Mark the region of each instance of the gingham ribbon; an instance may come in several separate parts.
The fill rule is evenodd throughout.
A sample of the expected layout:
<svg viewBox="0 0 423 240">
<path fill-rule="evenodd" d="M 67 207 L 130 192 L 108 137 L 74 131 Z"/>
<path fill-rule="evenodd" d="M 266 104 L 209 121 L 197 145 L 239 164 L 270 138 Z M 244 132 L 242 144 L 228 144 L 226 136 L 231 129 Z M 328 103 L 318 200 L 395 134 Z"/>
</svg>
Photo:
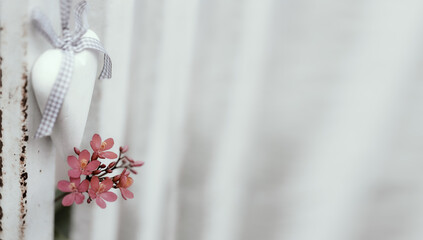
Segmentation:
<svg viewBox="0 0 423 240">
<path fill-rule="evenodd" d="M 32 20 L 34 25 L 55 48 L 62 49 L 63 57 L 59 72 L 48 98 L 43 114 L 41 122 L 36 133 L 35 137 L 38 138 L 50 135 L 62 105 L 69 86 L 70 81 L 72 76 L 74 60 L 74 54 L 80 52 L 85 49 L 92 49 L 104 53 L 104 64 L 101 72 L 99 78 L 111 78 L 112 72 L 112 65 L 111 60 L 100 42 L 94 38 L 82 37 L 88 29 L 88 25 L 86 21 L 85 11 L 86 7 L 86 1 L 82 1 L 78 3 L 75 9 L 75 29 L 71 33 L 69 29 L 69 24 L 72 2 L 72 0 L 61 0 L 60 4 L 62 36 L 57 36 L 53 29 L 50 22 L 44 14 L 37 10 L 33 12 Z"/>
</svg>

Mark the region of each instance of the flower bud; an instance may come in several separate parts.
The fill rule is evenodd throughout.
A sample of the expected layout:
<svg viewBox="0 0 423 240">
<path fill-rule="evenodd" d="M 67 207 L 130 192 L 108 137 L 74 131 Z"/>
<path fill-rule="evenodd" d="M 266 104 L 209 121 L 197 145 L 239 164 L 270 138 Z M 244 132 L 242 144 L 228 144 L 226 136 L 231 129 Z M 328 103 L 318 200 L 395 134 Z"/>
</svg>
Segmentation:
<svg viewBox="0 0 423 240">
<path fill-rule="evenodd" d="M 88 198 L 87 201 L 88 205 L 92 200 L 91 198 Z"/>
<path fill-rule="evenodd" d="M 80 150 L 76 147 L 74 147 L 74 151 L 78 156 L 80 154 Z"/>
<path fill-rule="evenodd" d="M 134 174 L 138 174 L 136 173 L 138 172 L 132 169 L 129 170 Z"/>
<path fill-rule="evenodd" d="M 100 167 L 101 168 L 105 168 L 107 166 L 105 164 L 101 164 Z"/>
<path fill-rule="evenodd" d="M 98 153 L 96 152 L 95 151 L 91 157 L 91 160 L 97 160 L 98 158 Z"/>
<path fill-rule="evenodd" d="M 116 162 L 111 162 L 108 166 L 108 168 L 113 168 L 116 164 Z"/>
<path fill-rule="evenodd" d="M 120 175 L 117 175 L 113 177 L 113 182 L 115 182 L 119 181 L 120 177 Z"/>
<path fill-rule="evenodd" d="M 144 165 L 144 162 L 142 161 L 133 161 L 135 162 L 131 164 L 131 166 L 136 167 L 140 167 Z"/>
<path fill-rule="evenodd" d="M 123 153 L 127 152 L 129 148 L 126 144 L 125 146 L 121 146 L 120 148 L 120 152 Z"/>
<path fill-rule="evenodd" d="M 96 175 L 102 172 L 101 171 L 101 170 L 96 170 L 92 172 L 94 174 L 92 175 Z"/>
<path fill-rule="evenodd" d="M 135 162 L 132 158 L 128 157 L 125 156 L 125 157 L 130 163 L 134 163 Z"/>
<path fill-rule="evenodd" d="M 108 173 L 112 173 L 113 171 L 110 169 L 106 169 L 107 174 Z"/>
</svg>

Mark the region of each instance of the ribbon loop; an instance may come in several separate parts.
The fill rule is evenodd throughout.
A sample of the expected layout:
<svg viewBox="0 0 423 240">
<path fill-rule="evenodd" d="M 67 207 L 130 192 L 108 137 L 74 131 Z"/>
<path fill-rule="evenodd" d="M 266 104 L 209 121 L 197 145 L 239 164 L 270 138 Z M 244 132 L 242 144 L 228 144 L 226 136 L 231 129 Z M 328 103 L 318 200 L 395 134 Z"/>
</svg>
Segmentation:
<svg viewBox="0 0 423 240">
<path fill-rule="evenodd" d="M 81 1 L 76 7 L 75 12 L 75 24 L 74 37 L 73 41 L 79 40 L 82 36 L 87 30 L 89 28 L 88 23 L 86 19 L 86 8 L 87 4 L 85 1 Z"/>
<path fill-rule="evenodd" d="M 61 21 L 61 25 L 62 29 L 67 29 L 69 26 L 70 14 L 72 5 L 72 1 L 70 0 L 61 0 L 60 3 L 60 9 Z"/>
<path fill-rule="evenodd" d="M 32 23 L 35 27 L 50 43 L 52 45 L 57 48 L 61 46 L 63 44 L 61 40 L 56 34 L 53 28 L 47 18 L 39 9 L 35 9 L 32 13 Z"/>
<path fill-rule="evenodd" d="M 74 49 L 75 52 L 79 52 L 85 49 L 91 49 L 96 50 L 104 54 L 104 62 L 102 70 L 99 76 L 99 79 L 110 78 L 111 78 L 112 74 L 112 63 L 110 58 L 106 51 L 99 41 L 96 39 L 88 37 L 84 37 L 79 40 L 76 44 L 75 48 Z"/>
<path fill-rule="evenodd" d="M 34 25 L 51 44 L 56 48 L 62 49 L 63 53 L 63 58 L 59 72 L 48 98 L 43 114 L 42 119 L 35 136 L 37 138 L 47 136 L 51 134 L 55 122 L 59 113 L 69 86 L 72 75 L 74 60 L 74 54 L 82 51 L 86 49 L 92 49 L 100 52 L 104 54 L 104 62 L 102 70 L 99 76 L 100 79 L 105 78 L 111 78 L 112 74 L 112 66 L 111 59 L 102 45 L 97 39 L 86 37 L 82 37 L 86 32 L 88 28 L 88 24 L 86 20 L 86 1 L 82 1 L 78 3 L 75 9 L 75 28 L 72 33 L 69 29 L 69 22 L 72 3 L 72 0 L 61 0 L 61 16 L 62 36 L 58 37 L 46 16 L 38 10 L 33 11 L 32 20 Z"/>
</svg>

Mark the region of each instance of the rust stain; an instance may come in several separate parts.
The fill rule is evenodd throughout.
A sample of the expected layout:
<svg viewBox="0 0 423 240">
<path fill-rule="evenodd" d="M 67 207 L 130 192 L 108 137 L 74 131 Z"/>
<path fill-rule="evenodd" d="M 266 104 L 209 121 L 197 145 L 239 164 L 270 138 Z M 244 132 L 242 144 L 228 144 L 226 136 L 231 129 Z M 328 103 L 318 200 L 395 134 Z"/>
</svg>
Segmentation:
<svg viewBox="0 0 423 240">
<path fill-rule="evenodd" d="M 0 89 L 2 86 L 2 68 L 0 67 Z M 0 66 L 1 66 L 3 60 L 1 56 L 0 59 Z M 1 92 L 1 88 L 0 90 Z"/>
<path fill-rule="evenodd" d="M 21 219 L 19 239 L 25 239 L 26 218 L 27 214 L 27 184 L 28 174 L 26 170 L 26 150 L 28 143 L 28 128 L 27 124 L 28 110 L 28 71 L 26 62 L 24 60 L 22 67 L 22 85 L 21 94 L 22 96 L 20 104 L 21 110 L 21 125 L 22 137 L 20 141 L 21 152 L 19 160 L 20 168 L 20 187 L 21 191 L 20 208 L 20 221 Z M 24 39 L 22 43 L 23 55 L 24 59 L 26 58 L 28 45 L 26 40 L 27 38 L 27 21 L 23 21 L 22 28 L 22 39 Z M 25 20 L 28 16 L 24 16 Z"/>
<path fill-rule="evenodd" d="M 20 239 L 24 239 L 24 236 L 26 224 L 26 220 L 25 220 L 27 213 L 27 184 L 28 174 L 26 170 L 26 152 L 27 144 L 29 139 L 28 134 L 27 120 L 28 114 L 28 76 L 27 72 L 28 72 L 26 64 L 24 64 L 23 67 L 22 82 L 23 80 L 22 91 L 22 97 L 20 105 L 21 105 L 21 112 L 22 120 L 21 118 L 22 123 L 21 127 L 22 133 L 22 138 L 20 142 L 21 151 L 19 160 L 20 164 L 20 186 L 21 190 L 20 213 L 21 225 L 20 234 Z M 24 45 L 25 50 L 27 45 Z"/>
</svg>

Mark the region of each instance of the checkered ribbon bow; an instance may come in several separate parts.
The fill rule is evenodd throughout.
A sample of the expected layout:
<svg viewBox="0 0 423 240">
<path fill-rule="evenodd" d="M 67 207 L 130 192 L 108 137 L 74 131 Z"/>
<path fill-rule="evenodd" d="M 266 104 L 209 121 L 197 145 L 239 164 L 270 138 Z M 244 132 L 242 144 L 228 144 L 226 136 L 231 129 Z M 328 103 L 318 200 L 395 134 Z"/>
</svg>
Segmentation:
<svg viewBox="0 0 423 240">
<path fill-rule="evenodd" d="M 99 78 L 111 78 L 112 72 L 112 65 L 111 60 L 100 42 L 94 38 L 82 37 L 88 29 L 88 25 L 86 21 L 85 11 L 87 2 L 82 0 L 75 8 L 75 29 L 71 33 L 69 29 L 69 23 L 72 4 L 72 0 L 61 0 L 60 4 L 62 36 L 57 36 L 53 29 L 50 22 L 44 14 L 37 10 L 33 12 L 32 20 L 34 25 L 47 39 L 54 47 L 62 50 L 63 54 L 63 58 L 59 72 L 48 98 L 43 114 L 41 122 L 36 133 L 35 137 L 38 138 L 50 135 L 62 105 L 69 86 L 70 81 L 72 76 L 74 60 L 74 54 L 80 52 L 85 49 L 92 49 L 104 53 L 104 64 L 101 72 Z"/>
</svg>

